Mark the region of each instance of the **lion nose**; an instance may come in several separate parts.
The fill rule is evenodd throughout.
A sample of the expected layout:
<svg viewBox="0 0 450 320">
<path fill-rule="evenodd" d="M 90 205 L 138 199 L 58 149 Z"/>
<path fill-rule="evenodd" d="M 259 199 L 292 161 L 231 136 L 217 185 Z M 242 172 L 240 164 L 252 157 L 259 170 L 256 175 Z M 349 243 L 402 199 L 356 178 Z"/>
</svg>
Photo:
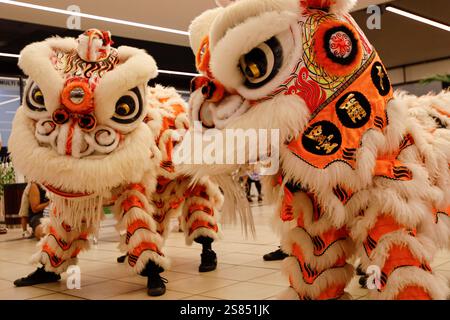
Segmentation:
<svg viewBox="0 0 450 320">
<path fill-rule="evenodd" d="M 71 113 L 76 114 L 81 114 L 83 115 L 91 113 L 94 109 L 93 98 L 93 93 L 88 82 L 80 80 L 74 79 L 76 80 L 69 80 L 66 84 L 62 92 L 61 97 L 61 102 Z"/>
<path fill-rule="evenodd" d="M 55 123 L 59 125 L 63 125 L 71 121 L 72 125 L 78 124 L 81 129 L 86 132 L 93 130 L 96 126 L 97 122 L 96 118 L 93 114 L 94 109 L 93 96 L 93 92 L 87 80 L 80 78 L 72 78 L 67 81 L 61 95 L 61 102 L 63 107 L 59 108 L 52 113 L 52 118 Z"/>
</svg>

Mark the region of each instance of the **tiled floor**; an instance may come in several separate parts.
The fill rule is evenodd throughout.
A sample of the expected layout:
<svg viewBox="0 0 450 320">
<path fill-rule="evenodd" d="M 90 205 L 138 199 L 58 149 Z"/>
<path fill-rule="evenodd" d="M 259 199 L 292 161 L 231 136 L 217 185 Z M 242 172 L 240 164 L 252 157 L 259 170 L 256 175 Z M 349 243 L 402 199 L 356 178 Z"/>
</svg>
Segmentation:
<svg viewBox="0 0 450 320">
<path fill-rule="evenodd" d="M 169 280 L 165 296 L 154 298 L 148 297 L 146 291 L 146 278 L 135 275 L 128 270 L 125 265 L 116 263 L 116 259 L 120 254 L 117 248 L 118 236 L 113 226 L 114 220 L 106 218 L 101 229 L 98 244 L 92 244 L 92 249 L 80 255 L 81 281 L 81 289 L 68 290 L 66 284 L 66 274 L 59 283 L 46 284 L 23 288 L 15 288 L 12 282 L 34 270 L 28 263 L 31 254 L 36 250 L 36 240 L 22 240 L 20 229 L 10 230 L 8 234 L 0 236 L 0 299 L 44 299 L 48 300 L 79 299 L 166 299 L 174 300 L 185 299 L 197 300 L 216 299 L 249 299 L 254 300 L 273 299 L 281 292 L 287 288 L 287 280 L 279 271 L 281 262 L 263 262 L 262 255 L 276 249 L 279 238 L 271 231 L 270 224 L 274 208 L 263 206 L 254 206 L 253 211 L 256 227 L 256 238 L 246 238 L 238 227 L 224 226 L 222 241 L 214 244 L 214 248 L 218 254 L 219 262 L 217 270 L 209 273 L 199 274 L 198 269 L 201 249 L 199 245 L 186 247 L 182 233 L 172 232 L 166 243 L 166 253 L 172 260 L 172 266 L 162 275 Z M 442 252 L 432 264 L 435 270 L 450 279 L 450 253 Z M 355 277 L 346 290 L 356 299 L 363 299 L 367 294 L 367 290 L 360 289 Z"/>
</svg>

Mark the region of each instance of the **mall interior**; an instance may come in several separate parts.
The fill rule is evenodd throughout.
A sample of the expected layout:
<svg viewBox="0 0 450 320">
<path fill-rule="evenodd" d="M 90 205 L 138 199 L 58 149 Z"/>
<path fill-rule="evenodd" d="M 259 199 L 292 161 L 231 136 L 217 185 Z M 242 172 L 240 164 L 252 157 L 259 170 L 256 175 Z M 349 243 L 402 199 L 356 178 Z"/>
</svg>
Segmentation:
<svg viewBox="0 0 450 320">
<path fill-rule="evenodd" d="M 265 0 L 163 0 L 94 1 L 82 0 L 0 1 L 0 300 L 268 300 L 291 299 L 450 299 L 450 134 L 450 4 L 449 0 L 360 0 L 351 8 L 352 0 L 323 1 Z M 270 101 L 274 101 L 261 123 L 280 129 L 282 161 L 272 173 L 264 161 L 245 161 L 226 169 L 204 165 L 174 164 L 171 152 L 181 145 L 180 139 L 151 133 L 155 126 L 173 132 L 195 120 L 202 122 L 204 129 L 224 129 L 235 120 L 249 130 L 259 107 L 266 112 Z M 359 163 L 370 151 L 360 131 L 395 136 L 393 126 L 410 130 L 394 158 L 376 158 L 391 169 L 376 167 L 385 173 L 365 182 Z M 291 90 L 286 90 L 294 76 L 295 97 L 310 114 L 305 123 L 312 123 L 315 117 L 322 117 L 321 126 L 284 136 L 305 115 L 292 111 L 279 126 L 275 102 L 292 97 Z M 320 57 L 327 62 L 314 69 L 306 61 L 316 52 L 323 25 L 331 49 Z M 411 113 L 402 117 L 382 109 L 398 100 L 410 103 Z M 242 114 L 225 119 L 232 110 L 218 107 L 221 101 L 238 97 Z M 312 104 L 334 103 L 336 97 L 338 115 L 331 120 Z M 116 99 L 111 110 L 100 111 L 96 104 Z M 243 72 L 245 81 L 235 90 L 235 72 Z M 165 109 L 156 115 L 147 110 L 144 102 Z M 335 153 L 334 148 L 354 140 L 355 146 Z M 283 150 L 291 150 L 298 164 L 289 163 Z M 355 61 L 362 60 L 360 69 L 343 74 Z M 427 130 L 411 129 L 414 116 L 419 126 L 432 125 Z M 130 139 L 143 131 L 156 139 Z M 396 89 L 417 97 L 396 98 Z M 114 49 L 123 46 L 144 49 L 151 58 L 142 51 Z M 347 184 L 354 190 L 331 186 L 331 182 Z M 54 36 L 74 38 L 64 43 L 60 38 L 42 42 Z M 193 23 L 205 12 L 212 13 L 199 23 Z M 299 54 L 300 59 L 292 65 L 289 59 Z M 68 208 L 67 218 L 62 218 L 62 208 Z M 227 174 L 226 182 L 214 174 Z M 26 47 L 33 43 L 42 43 L 41 47 Z M 290 76 L 286 66 L 296 67 Z M 314 96 L 317 87 L 324 96 Z M 167 92 L 158 85 L 175 89 Z M 280 87 L 271 86 L 278 78 Z M 119 91 L 128 91 L 121 99 Z M 94 193 L 94 184 L 102 193 Z M 387 143 L 378 150 L 388 150 Z M 266 89 L 265 97 L 257 95 Z M 257 37 L 261 44 L 253 46 Z"/>
</svg>

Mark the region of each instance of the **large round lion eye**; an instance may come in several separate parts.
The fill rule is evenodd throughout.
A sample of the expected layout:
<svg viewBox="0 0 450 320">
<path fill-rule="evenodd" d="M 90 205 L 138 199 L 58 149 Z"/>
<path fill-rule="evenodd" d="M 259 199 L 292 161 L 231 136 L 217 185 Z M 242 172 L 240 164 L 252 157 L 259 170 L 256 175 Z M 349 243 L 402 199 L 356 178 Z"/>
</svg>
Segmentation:
<svg viewBox="0 0 450 320">
<path fill-rule="evenodd" d="M 41 90 L 34 81 L 30 86 L 27 92 L 26 97 L 26 103 L 27 107 L 33 111 L 41 112 L 46 111 L 45 105 L 45 101 L 44 96 Z"/>
<path fill-rule="evenodd" d="M 239 62 L 241 71 L 246 78 L 245 85 L 249 88 L 257 88 L 262 86 L 275 77 L 283 63 L 283 51 L 280 43 L 274 36 L 272 38 L 256 47 L 246 54 L 241 57 Z"/>
<path fill-rule="evenodd" d="M 134 111 L 135 107 L 134 102 L 132 101 L 130 102 L 123 102 L 119 103 L 116 107 L 116 113 L 120 116 L 128 116 Z M 123 100 L 125 100 L 124 98 Z"/>
<path fill-rule="evenodd" d="M 114 115 L 111 119 L 115 121 L 122 124 L 128 124 L 133 122 L 140 118 L 142 114 L 143 108 L 142 96 L 138 88 L 135 88 L 129 91 L 116 102 Z"/>
</svg>

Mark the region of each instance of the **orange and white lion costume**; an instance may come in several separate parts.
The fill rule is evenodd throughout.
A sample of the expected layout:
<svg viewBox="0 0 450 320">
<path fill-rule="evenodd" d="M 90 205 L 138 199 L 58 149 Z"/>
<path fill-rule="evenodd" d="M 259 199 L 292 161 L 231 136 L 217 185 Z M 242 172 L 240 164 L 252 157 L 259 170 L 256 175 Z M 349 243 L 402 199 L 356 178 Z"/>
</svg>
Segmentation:
<svg viewBox="0 0 450 320">
<path fill-rule="evenodd" d="M 190 28 L 191 44 L 197 58 L 197 68 L 204 75 L 193 80 L 190 107 L 193 118 L 202 122 L 204 127 L 223 130 L 237 128 L 280 129 L 280 173 L 271 179 L 270 190 L 278 201 L 277 219 L 282 222 L 282 249 L 291 256 L 284 260 L 283 269 L 289 280 L 291 297 L 302 299 L 338 299 L 346 296 L 344 290 L 354 274 L 354 267 L 346 261 L 354 255 L 361 258 L 362 270 L 379 271 L 370 294 L 373 299 L 445 299 L 449 293 L 448 281 L 434 273 L 429 264 L 437 250 L 448 246 L 450 239 L 450 178 L 449 171 L 450 149 L 450 92 L 418 97 L 394 92 L 380 57 L 349 14 L 356 0 L 240 0 L 236 1 L 218 1 L 221 6 L 206 12 L 194 20 Z M 219 168 L 210 167 L 203 170 L 213 172 Z"/>
<path fill-rule="evenodd" d="M 216 265 L 216 256 L 211 247 L 211 242 L 218 238 L 219 228 L 217 220 L 223 201 L 223 194 L 206 176 L 193 186 L 188 176 L 179 175 L 172 161 L 173 147 L 181 137 L 176 131 L 188 129 L 187 105 L 174 90 L 161 87 L 149 88 L 146 83 L 157 75 L 157 64 L 145 51 L 125 46 L 113 49 L 110 33 L 91 28 L 78 38 L 52 38 L 28 46 L 21 52 L 19 64 L 29 78 L 24 92 L 23 103 L 15 116 L 10 143 L 10 151 L 15 167 L 29 179 L 44 184 L 49 192 L 52 206 L 50 219 L 44 223 L 47 235 L 40 243 L 40 249 L 33 259 L 44 266 L 28 277 L 17 281 L 18 286 L 59 280 L 59 275 L 77 261 L 78 252 L 89 248 L 88 235 L 96 232 L 103 214 L 103 200 L 115 198 L 115 214 L 118 220 L 117 229 L 123 233 L 120 246 L 127 254 L 127 263 L 137 273 L 149 277 L 149 295 L 159 295 L 165 292 L 164 282 L 158 275 L 170 263 L 163 252 L 164 239 L 168 236 L 170 219 L 182 212 L 187 245 L 195 241 L 204 244 L 200 271 L 212 271 Z"/>
</svg>

